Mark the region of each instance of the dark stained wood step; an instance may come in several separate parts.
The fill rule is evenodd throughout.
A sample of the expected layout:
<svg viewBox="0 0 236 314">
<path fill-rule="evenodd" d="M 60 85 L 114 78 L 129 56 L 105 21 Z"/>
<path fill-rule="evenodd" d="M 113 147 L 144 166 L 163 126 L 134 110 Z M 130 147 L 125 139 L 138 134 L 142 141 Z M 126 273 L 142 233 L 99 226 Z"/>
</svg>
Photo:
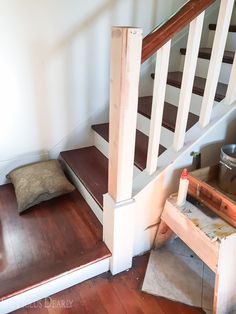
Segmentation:
<svg viewBox="0 0 236 314">
<path fill-rule="evenodd" d="M 76 190 L 69 194 L 61 196 L 34 206 L 21 215 L 18 214 L 16 200 L 13 186 L 10 184 L 0 186 L 0 246 L 1 250 L 0 269 L 0 299 L 6 299 L 29 289 L 40 286 L 45 282 L 50 281 L 67 273 L 71 273 L 89 264 L 92 264 L 111 255 L 108 249 L 102 241 L 102 226 L 79 192 Z"/>
<path fill-rule="evenodd" d="M 236 32 L 236 25 L 230 25 L 229 30 L 229 32 Z M 209 24 L 209 30 L 216 30 L 216 24 Z"/>
<path fill-rule="evenodd" d="M 212 49 L 210 48 L 200 48 L 198 57 L 203 59 L 207 59 L 210 60 Z M 223 61 L 224 63 L 233 64 L 233 63 L 235 52 L 231 51 L 226 51 L 224 52 Z M 182 55 L 186 55 L 186 49 L 181 47 L 180 52 Z"/>
<path fill-rule="evenodd" d="M 135 154 L 135 158 L 134 163 L 140 170 L 144 170 L 146 168 L 146 164 L 148 145 L 148 136 L 147 136 L 138 130 L 136 130 L 136 137 Z M 110 124 L 107 123 L 103 124 L 93 125 L 92 128 L 95 131 L 101 136 L 108 142 L 109 140 L 109 125 Z M 161 145 L 160 144 L 159 151 L 159 155 L 163 153 L 166 149 L 166 148 Z"/>
<path fill-rule="evenodd" d="M 177 115 L 177 107 L 173 105 L 166 102 L 165 102 L 163 115 L 163 119 L 162 126 L 168 129 L 173 132 L 175 131 L 175 127 Z M 139 98 L 138 108 L 138 112 L 146 117 L 150 119 L 151 115 L 152 100 L 152 96 L 147 96 L 143 97 Z M 189 113 L 187 125 L 187 130 L 193 126 L 194 124 L 198 122 L 199 117 L 192 113 Z"/>
<path fill-rule="evenodd" d="M 103 194 L 107 193 L 108 189 L 108 159 L 94 146 L 93 146 L 72 150 L 62 152 L 61 156 L 66 163 L 67 163 L 89 192 L 101 208 L 103 207 Z"/>
<path fill-rule="evenodd" d="M 175 71 L 177 72 L 170 72 L 168 73 L 167 84 L 179 88 L 181 87 L 183 73 L 179 71 Z M 193 93 L 198 95 L 203 96 L 206 82 L 206 79 L 204 78 L 199 77 L 195 76 L 193 89 Z M 219 82 L 218 83 L 215 97 L 215 101 L 219 101 L 218 102 L 224 99 L 226 94 L 227 89 L 227 85 Z M 154 74 L 151 74 L 152 78 L 154 78 Z"/>
<path fill-rule="evenodd" d="M 131 269 L 120 273 L 114 276 L 109 271 L 103 274 L 88 280 L 71 288 L 50 296 L 51 304 L 63 304 L 62 302 L 72 301 L 71 307 L 58 309 L 49 308 L 35 309 L 33 305 L 14 312 L 13 314 L 97 314 L 126 314 L 200 314 L 206 313 L 201 309 L 183 304 L 142 292 L 140 288 L 143 282 L 149 258 L 149 254 L 133 258 L 133 264 Z M 43 300 L 38 304 L 45 304 Z"/>
</svg>

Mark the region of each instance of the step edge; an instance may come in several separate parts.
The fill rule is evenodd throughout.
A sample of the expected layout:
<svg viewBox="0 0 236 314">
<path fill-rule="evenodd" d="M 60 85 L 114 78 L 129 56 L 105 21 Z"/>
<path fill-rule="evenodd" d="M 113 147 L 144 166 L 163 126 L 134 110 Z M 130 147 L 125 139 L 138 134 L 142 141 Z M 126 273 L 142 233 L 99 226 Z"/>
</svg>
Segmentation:
<svg viewBox="0 0 236 314">
<path fill-rule="evenodd" d="M 181 82 L 176 80 L 168 79 L 167 81 L 167 85 L 169 85 L 175 87 L 179 89 L 181 88 Z M 194 86 L 193 85 L 193 89 L 192 93 L 199 96 L 203 97 L 204 93 L 204 89 L 203 91 L 200 91 L 196 89 L 198 87 Z M 220 94 L 216 94 L 214 100 L 219 103 L 220 102 L 225 98 L 225 96 Z M 152 79 L 154 77 L 154 73 L 152 73 L 151 75 Z M 227 84 L 219 82 L 219 84 L 226 85 L 228 85 Z M 204 79 L 206 78 L 203 78 L 199 77 L 199 78 Z M 180 71 L 175 71 L 178 72 L 182 72 Z M 169 73 L 171 73 L 170 71 Z"/>
<path fill-rule="evenodd" d="M 85 200 L 100 222 L 102 225 L 103 223 L 103 208 L 102 206 L 87 187 L 84 183 L 77 175 L 62 156 L 60 156 L 60 159 L 62 159 L 67 170 L 70 178 Z"/>
<path fill-rule="evenodd" d="M 98 260 L 94 263 L 87 264 L 85 267 L 81 267 L 73 271 L 67 272 L 63 275 L 59 276 L 41 284 L 30 288 L 22 292 L 0 301 L 0 310 L 2 314 L 11 312 L 50 296 L 54 294 L 64 290 L 70 287 L 108 271 L 109 267 L 110 259 L 111 255 L 105 257 Z"/>
<path fill-rule="evenodd" d="M 198 58 L 201 59 L 210 60 L 211 58 L 211 53 L 205 52 L 203 52 L 199 51 Z M 232 65 L 234 60 L 234 58 L 228 57 L 224 55 L 222 61 L 223 63 L 230 64 Z M 181 48 L 180 50 L 180 54 L 184 56 L 186 55 L 186 48 Z"/>
</svg>

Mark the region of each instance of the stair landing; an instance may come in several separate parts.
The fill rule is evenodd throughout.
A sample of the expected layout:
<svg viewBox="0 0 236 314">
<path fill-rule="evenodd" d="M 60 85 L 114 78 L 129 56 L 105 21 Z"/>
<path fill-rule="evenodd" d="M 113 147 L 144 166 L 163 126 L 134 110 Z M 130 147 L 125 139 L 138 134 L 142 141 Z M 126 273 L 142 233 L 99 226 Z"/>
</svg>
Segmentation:
<svg viewBox="0 0 236 314">
<path fill-rule="evenodd" d="M 35 206 L 21 215 L 18 214 L 14 190 L 11 184 L 0 186 L 0 284 L 0 302 L 9 298 L 20 294 L 32 288 L 36 288 L 57 278 L 68 274 L 108 258 L 111 254 L 105 245 L 102 241 L 102 226 L 80 194 L 77 190 L 71 193 L 40 204 Z"/>
</svg>

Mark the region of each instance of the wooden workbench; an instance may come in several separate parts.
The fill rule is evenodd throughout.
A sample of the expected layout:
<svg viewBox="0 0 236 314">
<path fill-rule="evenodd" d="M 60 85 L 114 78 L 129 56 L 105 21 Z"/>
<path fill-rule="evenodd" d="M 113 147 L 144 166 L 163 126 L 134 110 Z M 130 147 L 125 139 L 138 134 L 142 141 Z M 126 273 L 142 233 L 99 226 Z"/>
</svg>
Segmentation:
<svg viewBox="0 0 236 314">
<path fill-rule="evenodd" d="M 164 210 L 162 214 L 162 221 L 190 247 L 212 270 L 215 274 L 215 282 L 214 295 L 213 314 L 228 314 L 236 310 L 236 229 L 220 218 L 212 212 L 198 207 L 187 201 L 183 207 L 178 207 L 176 204 L 176 196 L 174 193 L 166 202 Z"/>
</svg>

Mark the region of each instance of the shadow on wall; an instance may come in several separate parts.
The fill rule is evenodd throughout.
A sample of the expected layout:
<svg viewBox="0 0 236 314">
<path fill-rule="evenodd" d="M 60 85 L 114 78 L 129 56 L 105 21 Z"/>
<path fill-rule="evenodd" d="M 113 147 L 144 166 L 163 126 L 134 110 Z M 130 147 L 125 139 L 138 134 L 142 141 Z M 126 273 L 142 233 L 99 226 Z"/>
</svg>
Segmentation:
<svg viewBox="0 0 236 314">
<path fill-rule="evenodd" d="M 45 55 L 46 48 L 42 42 L 32 48 L 32 59 L 34 72 L 33 76 L 35 80 L 35 100 L 36 104 L 40 146 L 52 150 L 53 157 L 57 156 L 61 149 L 66 149 L 91 144 L 91 135 L 90 126 L 94 120 L 102 121 L 103 118 L 107 119 L 107 108 L 108 92 L 106 86 L 108 79 L 108 67 L 101 55 L 101 46 L 105 44 L 105 40 L 102 38 L 96 25 L 101 18 L 109 11 L 111 16 L 113 11 L 118 0 L 108 0 L 81 23 L 75 27 Z M 96 73 L 102 73 L 102 77 L 99 81 Z M 43 55 L 43 60 L 37 57 Z M 100 99 L 105 103 L 98 103 Z M 101 40 L 101 45 L 97 42 Z"/>
<path fill-rule="evenodd" d="M 38 111 L 39 139 L 41 143 L 41 147 L 46 144 L 43 148 L 49 149 L 52 157 L 56 157 L 61 150 L 84 146 L 92 144 L 91 124 L 96 123 L 108 122 L 109 82 L 110 38 L 111 26 L 121 19 L 121 25 L 140 26 L 139 24 L 142 20 L 149 32 L 152 29 L 166 17 L 172 14 L 176 7 L 171 0 L 163 9 L 163 2 L 161 6 L 161 0 L 150 0 L 148 4 L 149 8 L 144 19 L 143 10 L 145 6 L 143 0 L 131 0 L 128 7 L 124 0 L 123 8 L 120 1 L 116 0 L 109 0 L 104 3 L 83 21 L 71 29 L 66 36 L 50 49 L 42 62 L 36 56 L 46 51 L 45 47 L 41 44 L 32 48 L 32 59 L 34 63 L 35 75 L 35 95 Z M 120 11 L 125 8 L 129 11 L 124 19 L 119 17 Z M 43 134 L 41 131 L 43 127 Z"/>
<path fill-rule="evenodd" d="M 34 129 L 36 133 L 35 139 L 32 134 L 27 134 L 30 143 L 27 147 L 28 150 L 49 150 L 54 158 L 61 150 L 93 144 L 90 125 L 94 123 L 108 122 L 109 85 L 110 35 L 112 25 L 142 26 L 145 34 L 174 12 L 176 7 L 176 1 L 170 0 L 164 5 L 162 0 L 112 0 L 103 1 L 97 0 L 91 8 L 86 3 L 85 19 L 81 21 L 71 28 L 63 38 L 55 43 L 55 36 L 47 35 L 43 31 L 37 32 L 43 22 L 45 6 L 37 4 L 29 6 L 26 17 L 33 13 L 34 18 L 39 17 L 35 22 L 36 35 L 31 31 L 29 40 L 30 58 L 30 65 L 33 89 L 32 109 L 35 121 Z M 58 12 L 53 12 L 54 4 L 52 4 L 45 18 L 46 27 L 52 26 L 51 33 L 58 32 L 57 25 L 64 31 L 63 27 L 59 24 L 56 16 Z M 70 6 L 66 15 L 59 19 L 60 23 L 71 24 L 68 13 L 74 10 Z M 78 3 L 78 9 L 81 1 L 72 1 L 75 12 L 77 8 L 74 3 Z M 24 138 L 25 134 L 21 135 L 21 129 L 13 132 Z M 26 113 L 24 119 L 25 124 L 30 118 Z M 61 0 L 57 5 L 63 7 L 65 3 Z M 25 153 L 25 151 L 17 152 L 16 150 L 15 155 Z M 79 15 L 75 14 L 73 18 L 80 19 Z M 30 27 L 30 19 L 26 27 Z M 36 14 L 39 9 L 41 15 Z M 182 4 L 183 0 L 178 5 Z"/>
</svg>

